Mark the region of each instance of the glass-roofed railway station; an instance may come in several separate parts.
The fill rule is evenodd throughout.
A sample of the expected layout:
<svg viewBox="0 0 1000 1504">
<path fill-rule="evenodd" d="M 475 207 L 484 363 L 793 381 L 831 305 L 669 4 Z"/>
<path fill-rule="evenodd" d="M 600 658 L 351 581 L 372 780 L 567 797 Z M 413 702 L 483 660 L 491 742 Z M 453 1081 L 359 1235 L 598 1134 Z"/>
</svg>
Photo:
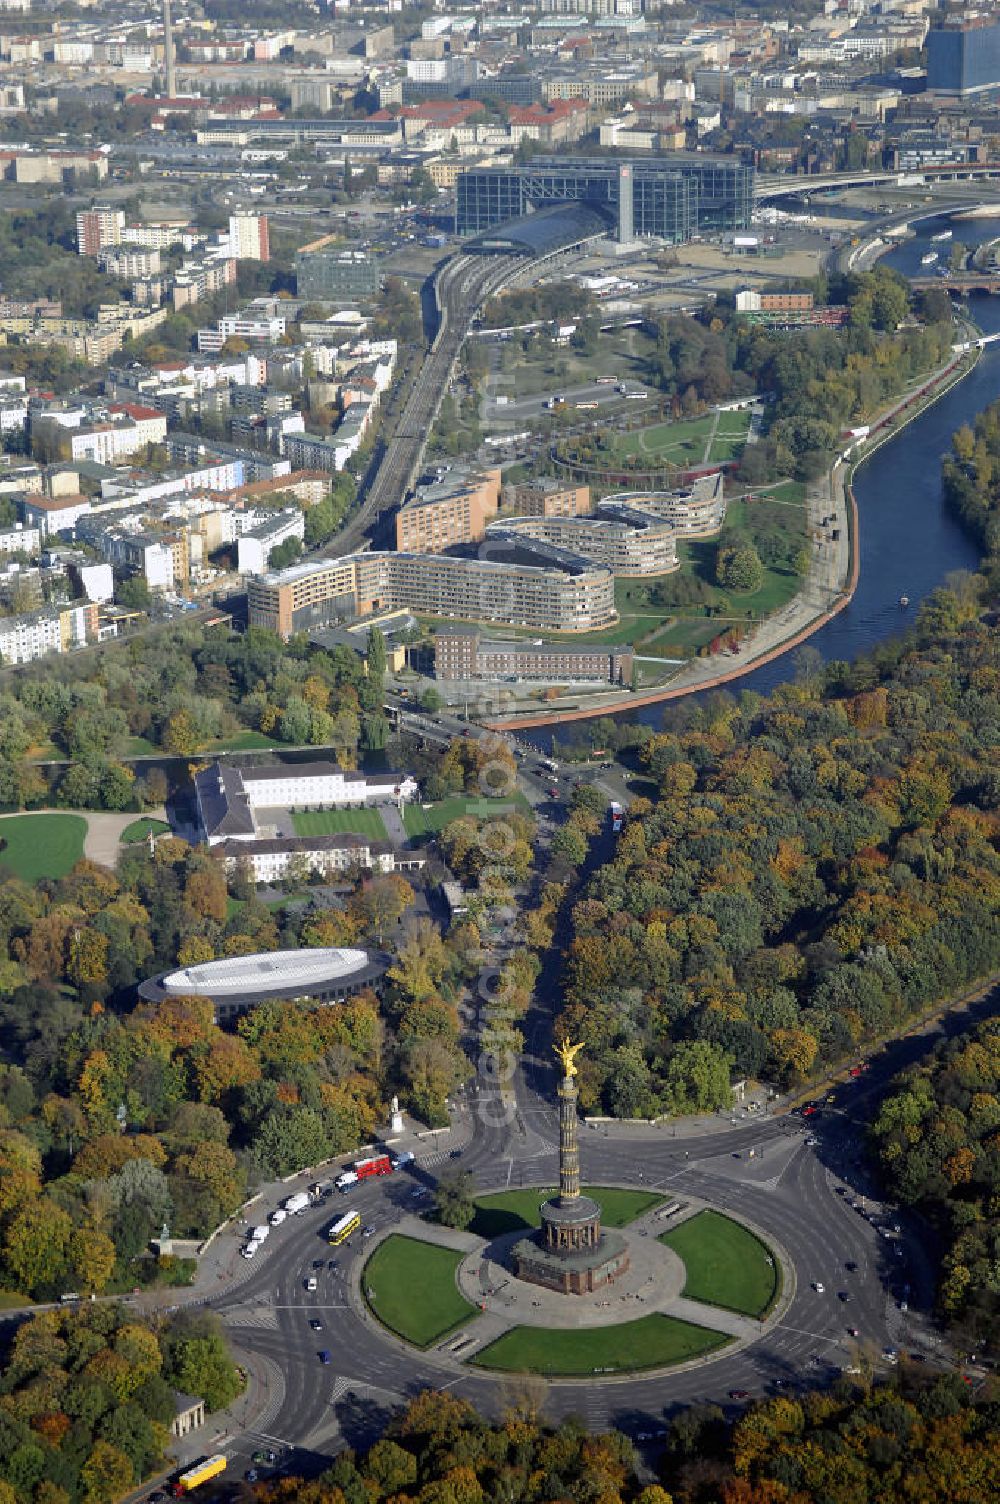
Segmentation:
<svg viewBox="0 0 1000 1504">
<path fill-rule="evenodd" d="M 602 220 L 609 235 L 626 245 L 636 238 L 654 237 L 678 245 L 696 235 L 748 229 L 752 220 L 755 168 L 736 157 L 716 158 L 679 154 L 645 160 L 586 158 L 537 158 L 528 166 L 516 168 L 479 168 L 461 172 L 457 177 L 456 233 L 471 239 L 469 249 L 545 254 L 559 249 L 561 236 L 565 247 L 599 235 Z M 579 220 L 567 211 L 586 208 L 594 220 Z M 544 223 L 533 230 L 529 221 L 544 213 Z M 504 236 L 491 234 L 502 226 Z"/>
</svg>

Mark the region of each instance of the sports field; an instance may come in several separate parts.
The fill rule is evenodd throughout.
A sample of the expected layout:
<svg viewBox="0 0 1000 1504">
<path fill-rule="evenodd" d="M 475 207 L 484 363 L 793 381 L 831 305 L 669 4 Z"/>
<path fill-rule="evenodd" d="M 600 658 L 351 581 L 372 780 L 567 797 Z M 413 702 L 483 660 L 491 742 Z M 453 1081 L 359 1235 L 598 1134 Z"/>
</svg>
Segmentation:
<svg viewBox="0 0 1000 1504">
<path fill-rule="evenodd" d="M 64 876 L 83 856 L 88 822 L 78 814 L 23 814 L 0 819 L 0 867 L 11 871 L 28 883 L 44 877 L 58 878 Z"/>
<path fill-rule="evenodd" d="M 683 1296 L 752 1316 L 760 1316 L 770 1308 L 780 1290 L 780 1266 L 762 1242 L 749 1230 L 730 1218 L 711 1210 L 704 1210 L 671 1231 L 661 1235 L 659 1239 L 683 1260 L 687 1273 Z"/>
<path fill-rule="evenodd" d="M 379 1246 L 365 1267 L 362 1278 L 363 1292 L 371 1310 L 387 1328 L 419 1347 L 428 1347 L 475 1315 L 477 1310 L 459 1293 L 455 1280 L 456 1270 L 464 1255 L 454 1250 L 394 1233 Z"/>
<path fill-rule="evenodd" d="M 730 1340 L 726 1335 L 660 1314 L 654 1314 L 615 1326 L 570 1330 L 516 1327 L 474 1356 L 474 1365 L 492 1369 L 555 1375 L 582 1375 L 632 1371 L 671 1365 L 716 1350 Z"/>
<path fill-rule="evenodd" d="M 381 812 L 375 808 L 309 811 L 296 811 L 291 815 L 296 836 L 312 836 L 345 833 L 353 833 L 373 839 L 387 840 L 387 833 Z"/>
</svg>

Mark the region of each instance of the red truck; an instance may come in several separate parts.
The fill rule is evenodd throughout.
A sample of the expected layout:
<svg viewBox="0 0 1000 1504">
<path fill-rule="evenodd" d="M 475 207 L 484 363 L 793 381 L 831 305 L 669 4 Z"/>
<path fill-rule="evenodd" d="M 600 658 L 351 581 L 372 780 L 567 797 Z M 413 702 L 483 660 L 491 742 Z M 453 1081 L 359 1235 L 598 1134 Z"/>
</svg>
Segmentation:
<svg viewBox="0 0 1000 1504">
<path fill-rule="evenodd" d="M 355 1162 L 353 1168 L 359 1180 L 363 1180 L 370 1177 L 386 1175 L 392 1173 L 392 1164 L 388 1154 L 382 1154 Z"/>
</svg>

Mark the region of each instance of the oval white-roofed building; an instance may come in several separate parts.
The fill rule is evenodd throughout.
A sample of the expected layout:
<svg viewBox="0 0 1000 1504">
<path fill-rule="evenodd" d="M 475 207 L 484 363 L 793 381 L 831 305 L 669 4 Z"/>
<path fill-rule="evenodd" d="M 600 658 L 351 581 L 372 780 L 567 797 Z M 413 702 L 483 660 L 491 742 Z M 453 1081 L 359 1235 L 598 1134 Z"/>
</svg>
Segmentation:
<svg viewBox="0 0 1000 1504">
<path fill-rule="evenodd" d="M 177 996 L 204 997 L 211 1000 L 219 1023 L 259 1003 L 270 1000 L 309 999 L 332 1003 L 379 984 L 387 965 L 383 955 L 360 948 L 328 948 L 290 949 L 232 957 L 172 969 L 142 983 L 138 991 L 145 1000 L 154 1002 Z"/>
</svg>

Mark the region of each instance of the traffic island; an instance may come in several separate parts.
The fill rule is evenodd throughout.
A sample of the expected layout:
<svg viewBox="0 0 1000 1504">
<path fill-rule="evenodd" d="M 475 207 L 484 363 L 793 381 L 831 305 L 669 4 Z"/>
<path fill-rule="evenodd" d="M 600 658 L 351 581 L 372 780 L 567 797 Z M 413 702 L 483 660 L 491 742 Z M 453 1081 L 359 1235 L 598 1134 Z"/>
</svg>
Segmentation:
<svg viewBox="0 0 1000 1504">
<path fill-rule="evenodd" d="M 749 1343 L 761 1335 L 764 1313 L 776 1296 L 776 1260 L 750 1230 L 719 1214 L 696 1214 L 686 1240 L 687 1256 L 694 1260 L 711 1251 L 711 1273 L 696 1270 L 693 1279 L 680 1254 L 658 1235 L 683 1208 L 648 1190 L 581 1188 L 577 1131 L 576 1045 L 565 1040 L 554 1048 L 565 1070 L 560 1083 L 559 1189 L 551 1192 L 523 1190 L 479 1198 L 469 1232 L 427 1227 L 425 1238 L 392 1232 L 371 1256 L 361 1274 L 362 1291 L 370 1311 L 395 1335 L 424 1349 L 437 1344 L 442 1361 L 499 1370 L 570 1376 L 640 1372 L 696 1361 L 735 1342 Z M 710 1292 L 719 1279 L 722 1298 L 712 1305 L 684 1296 Z M 740 1262 L 748 1266 L 741 1284 Z"/>
<path fill-rule="evenodd" d="M 659 1241 L 683 1260 L 687 1273 L 682 1295 L 688 1299 L 762 1319 L 772 1310 L 782 1290 L 781 1262 L 756 1234 L 732 1218 L 711 1209 L 703 1209 L 671 1231 L 661 1234 Z"/>
<path fill-rule="evenodd" d="M 477 1314 L 476 1306 L 464 1299 L 456 1286 L 456 1271 L 463 1258 L 461 1251 L 411 1237 L 393 1233 L 381 1242 L 365 1266 L 362 1276 L 362 1292 L 369 1308 L 379 1321 L 393 1333 L 420 1348 L 427 1348 L 443 1339 Z"/>
<path fill-rule="evenodd" d="M 724 1334 L 658 1313 L 609 1327 L 557 1331 L 523 1326 L 514 1328 L 476 1354 L 471 1361 L 477 1367 L 507 1372 L 525 1372 L 555 1376 L 580 1377 L 602 1374 L 623 1374 L 667 1367 L 708 1355 L 727 1345 L 732 1340 Z"/>
</svg>

